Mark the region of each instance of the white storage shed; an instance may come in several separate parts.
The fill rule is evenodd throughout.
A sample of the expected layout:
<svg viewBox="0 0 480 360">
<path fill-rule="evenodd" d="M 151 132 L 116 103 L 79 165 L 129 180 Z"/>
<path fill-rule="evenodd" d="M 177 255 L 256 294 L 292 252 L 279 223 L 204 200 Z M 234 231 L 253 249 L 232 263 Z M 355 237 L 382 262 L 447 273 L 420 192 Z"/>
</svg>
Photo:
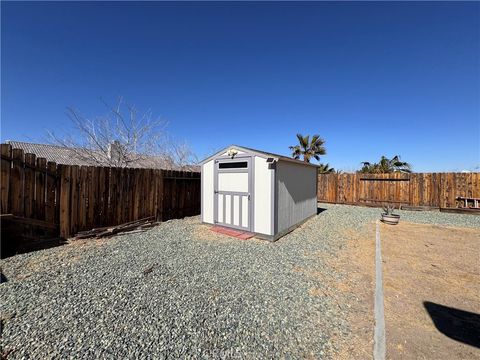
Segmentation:
<svg viewBox="0 0 480 360">
<path fill-rule="evenodd" d="M 202 222 L 246 231 L 255 233 L 259 237 L 274 241 L 289 232 L 309 218 L 317 214 L 317 166 L 284 156 L 239 146 L 232 145 L 202 161 L 201 166 L 201 210 Z"/>
</svg>

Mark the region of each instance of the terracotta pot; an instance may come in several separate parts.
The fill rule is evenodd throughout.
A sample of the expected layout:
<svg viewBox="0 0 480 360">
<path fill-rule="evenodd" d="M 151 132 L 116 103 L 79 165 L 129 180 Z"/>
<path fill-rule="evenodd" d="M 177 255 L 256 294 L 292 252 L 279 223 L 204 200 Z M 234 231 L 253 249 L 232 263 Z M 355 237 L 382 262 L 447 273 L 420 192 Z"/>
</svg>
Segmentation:
<svg viewBox="0 0 480 360">
<path fill-rule="evenodd" d="M 390 214 L 382 213 L 382 222 L 387 223 L 385 224 L 395 225 L 399 223 L 400 215 L 394 214 Z"/>
</svg>

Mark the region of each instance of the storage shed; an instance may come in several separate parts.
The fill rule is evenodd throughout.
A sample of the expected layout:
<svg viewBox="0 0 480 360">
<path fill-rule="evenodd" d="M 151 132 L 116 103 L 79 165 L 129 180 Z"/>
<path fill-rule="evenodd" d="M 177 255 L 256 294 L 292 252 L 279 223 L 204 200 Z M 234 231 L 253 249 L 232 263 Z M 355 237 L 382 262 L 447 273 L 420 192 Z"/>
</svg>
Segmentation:
<svg viewBox="0 0 480 360">
<path fill-rule="evenodd" d="M 309 218 L 317 214 L 317 166 L 284 156 L 239 146 L 233 145 L 220 151 L 201 162 L 201 214 L 202 222 L 252 232 L 258 237 L 274 241 L 284 235 Z"/>
</svg>

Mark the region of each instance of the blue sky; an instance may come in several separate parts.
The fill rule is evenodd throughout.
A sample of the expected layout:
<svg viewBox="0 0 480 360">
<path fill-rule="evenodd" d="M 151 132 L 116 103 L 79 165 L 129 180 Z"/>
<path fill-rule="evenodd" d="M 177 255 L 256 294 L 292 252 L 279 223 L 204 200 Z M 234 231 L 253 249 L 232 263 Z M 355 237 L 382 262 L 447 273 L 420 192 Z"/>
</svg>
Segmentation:
<svg viewBox="0 0 480 360">
<path fill-rule="evenodd" d="M 326 141 L 327 155 L 321 160 L 343 170 L 356 170 L 362 160 L 375 161 L 382 155 L 401 155 L 402 159 L 412 163 L 415 171 L 473 170 L 480 162 L 480 3 L 361 2 L 349 3 L 158 3 L 87 3 L 2 3 L 1 48 L 1 139 L 44 141 L 46 129 L 69 129 L 66 107 L 71 105 L 90 117 L 105 113 L 100 97 L 111 103 L 120 95 L 140 109 L 148 109 L 167 120 L 171 134 L 189 142 L 199 157 L 231 143 L 287 154 L 297 132 L 308 134 L 319 133 Z"/>
</svg>

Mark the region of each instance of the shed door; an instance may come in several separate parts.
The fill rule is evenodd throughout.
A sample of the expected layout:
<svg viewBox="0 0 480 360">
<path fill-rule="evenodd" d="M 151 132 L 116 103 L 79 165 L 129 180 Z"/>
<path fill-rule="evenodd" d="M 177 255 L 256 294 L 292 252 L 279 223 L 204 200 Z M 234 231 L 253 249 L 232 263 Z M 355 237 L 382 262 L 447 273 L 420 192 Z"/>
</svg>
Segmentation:
<svg viewBox="0 0 480 360">
<path fill-rule="evenodd" d="M 224 159 L 215 161 L 215 188 L 214 205 L 215 223 L 220 225 L 248 231 L 252 230 L 251 217 L 251 207 L 252 201 L 250 196 L 251 192 L 251 157 L 246 158 Z"/>
</svg>

